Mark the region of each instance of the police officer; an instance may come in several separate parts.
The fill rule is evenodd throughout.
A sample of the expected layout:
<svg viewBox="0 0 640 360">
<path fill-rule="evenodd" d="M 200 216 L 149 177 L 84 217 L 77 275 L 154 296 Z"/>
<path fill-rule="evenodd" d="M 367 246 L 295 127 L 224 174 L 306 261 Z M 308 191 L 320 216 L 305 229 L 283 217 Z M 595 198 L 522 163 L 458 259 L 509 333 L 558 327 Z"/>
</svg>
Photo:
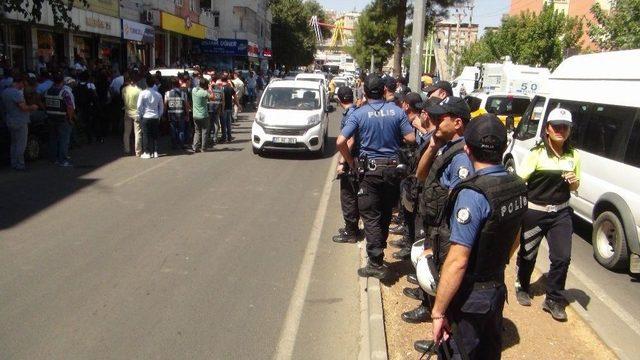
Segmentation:
<svg viewBox="0 0 640 360">
<path fill-rule="evenodd" d="M 403 231 L 403 238 L 398 240 L 390 241 L 391 245 L 400 248 L 399 252 L 394 252 L 393 257 L 397 259 L 408 259 L 410 255 L 412 246 L 416 239 L 416 221 L 417 199 L 419 193 L 420 187 L 415 176 L 417 167 L 418 161 L 426 149 L 432 134 L 435 130 L 435 125 L 423 110 L 427 103 L 423 102 L 421 97 L 418 93 L 412 92 L 404 96 L 402 105 L 405 112 L 414 128 L 417 146 L 411 149 L 411 153 L 409 157 L 408 172 L 408 177 L 402 180 L 400 186 L 401 198 L 401 202 L 400 210 L 402 214 L 403 223 L 402 227 Z"/>
<path fill-rule="evenodd" d="M 429 98 L 433 98 L 443 100 L 450 96 L 454 95 L 453 94 L 451 83 L 447 81 L 439 81 L 427 87 L 424 90 Z"/>
<path fill-rule="evenodd" d="M 549 246 L 550 269 L 547 276 L 546 298 L 542 305 L 544 310 L 550 313 L 555 320 L 566 321 L 567 317 L 564 307 L 566 303 L 564 297 L 560 292 L 564 289 L 570 261 L 573 229 L 572 225 L 571 210 L 569 206 L 570 192 L 578 189 L 580 182 L 580 162 L 579 153 L 569 145 L 568 139 L 570 135 L 572 120 L 570 111 L 558 107 L 549 113 L 546 128 L 546 135 L 540 144 L 533 148 L 517 171 L 520 176 L 527 182 L 530 202 L 523 222 L 522 235 L 522 245 L 519 249 L 517 263 L 518 267 L 516 287 L 517 302 L 524 306 L 531 306 L 529 294 L 530 280 L 541 240 L 544 236 Z"/>
<path fill-rule="evenodd" d="M 423 223 L 426 234 L 425 248 L 430 245 L 437 246 L 438 233 L 437 228 L 443 215 L 444 206 L 452 189 L 465 179 L 472 175 L 474 170 L 470 160 L 464 150 L 464 129 L 470 118 L 470 109 L 463 99 L 456 97 L 448 97 L 438 103 L 431 103 L 425 109 L 436 123 L 436 129 L 418 164 L 416 175 L 418 181 L 424 184 L 419 198 L 418 211 Z M 426 321 L 429 317 L 429 300 L 419 287 L 415 289 L 405 289 L 404 294 L 410 297 L 422 300 L 421 306 L 402 314 L 402 320 L 413 323 Z M 439 260 L 436 255 L 435 259 Z"/>
<path fill-rule="evenodd" d="M 359 217 L 356 180 L 353 174 L 349 175 L 349 166 L 345 161 L 344 157 L 340 156 L 336 172 L 340 179 L 340 198 L 345 227 L 338 230 L 338 234 L 333 237 L 333 241 L 339 243 L 356 243 L 360 234 L 360 230 L 358 226 Z M 341 106 L 344 110 L 340 128 L 343 129 L 347 120 L 354 112 L 357 109 L 354 103 L 354 96 L 353 91 L 350 87 L 342 86 L 337 91 L 337 95 Z M 357 148 L 355 144 L 357 135 L 348 138 L 347 143 L 351 155 L 357 157 Z"/>
<path fill-rule="evenodd" d="M 367 103 L 356 110 L 348 119 L 337 140 L 337 147 L 351 169 L 355 169 L 356 161 L 351 154 L 346 141 L 357 133 L 359 159 L 357 163 L 362 172 L 358 194 L 358 205 L 363 222 L 367 244 L 368 264 L 357 271 L 362 278 L 371 276 L 382 280 L 386 275 L 386 267 L 383 260 L 392 212 L 392 208 L 398 199 L 398 179 L 397 175 L 398 151 L 403 139 L 407 142 L 415 142 L 415 137 L 406 115 L 398 106 L 383 100 L 384 82 L 378 75 L 372 74 L 365 78 L 364 87 Z"/>
<path fill-rule="evenodd" d="M 486 114 L 471 121 L 465 132 L 465 151 L 471 160 L 476 171 L 475 175 L 455 187 L 447 203 L 442 223 L 438 226 L 442 240 L 437 256 L 446 260 L 437 264 L 439 279 L 435 301 L 431 314 L 433 325 L 433 339 L 436 344 L 443 344 L 439 349 L 439 358 L 444 358 L 447 352 L 453 352 L 453 358 L 484 359 L 500 359 L 501 353 L 502 313 L 507 294 L 504 279 L 505 267 L 516 248 L 522 220 L 527 208 L 526 185 L 517 175 L 508 173 L 501 164 L 502 154 L 507 145 L 506 128 L 494 114 Z"/>
<path fill-rule="evenodd" d="M 49 142 L 51 159 L 58 165 L 64 167 L 72 167 L 68 153 L 72 129 L 76 119 L 75 108 L 75 100 L 71 89 L 64 84 L 64 78 L 63 74 L 58 72 L 53 75 L 53 85 L 44 95 L 46 111 L 50 129 L 50 137 Z"/>
</svg>

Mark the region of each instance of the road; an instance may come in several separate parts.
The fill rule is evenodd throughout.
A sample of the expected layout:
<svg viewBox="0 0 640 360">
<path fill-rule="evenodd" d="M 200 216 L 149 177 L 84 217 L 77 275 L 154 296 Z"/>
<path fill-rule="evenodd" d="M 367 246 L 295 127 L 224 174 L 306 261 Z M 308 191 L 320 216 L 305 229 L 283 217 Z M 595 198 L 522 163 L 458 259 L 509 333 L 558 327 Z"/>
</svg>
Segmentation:
<svg viewBox="0 0 640 360">
<path fill-rule="evenodd" d="M 360 298 L 356 272 L 360 257 L 356 245 L 336 245 L 329 239 L 341 222 L 336 182 L 326 182 L 333 168 L 333 145 L 324 159 L 303 156 L 276 156 L 263 158 L 252 154 L 249 139 L 252 114 L 246 114 L 234 129 L 236 138 L 232 144 L 217 146 L 216 151 L 198 154 L 168 154 L 152 161 L 122 156 L 115 139 L 110 143 L 73 150 L 75 169 L 58 168 L 43 161 L 33 164 L 28 173 L 15 173 L 3 167 L 0 173 L 0 359 L 265 359 L 287 357 L 311 359 L 352 358 L 360 351 Z M 331 113 L 331 141 L 335 142 L 340 112 Z"/>
</svg>

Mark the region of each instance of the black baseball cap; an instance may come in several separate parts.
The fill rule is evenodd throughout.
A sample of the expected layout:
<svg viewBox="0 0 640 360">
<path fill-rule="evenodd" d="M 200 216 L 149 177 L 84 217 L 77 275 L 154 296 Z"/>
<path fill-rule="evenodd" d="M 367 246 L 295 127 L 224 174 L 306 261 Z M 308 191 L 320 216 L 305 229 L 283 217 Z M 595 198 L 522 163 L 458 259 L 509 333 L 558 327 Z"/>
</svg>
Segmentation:
<svg viewBox="0 0 640 360">
<path fill-rule="evenodd" d="M 470 117 L 470 110 L 468 105 L 464 99 L 457 97 L 450 96 L 443 100 L 438 103 L 431 102 L 429 105 L 424 108 L 429 114 L 433 118 L 437 118 L 443 115 L 448 114 L 454 115 L 461 118 L 465 124 L 469 121 Z"/>
<path fill-rule="evenodd" d="M 495 114 L 487 113 L 472 119 L 465 128 L 464 136 L 466 144 L 487 152 L 495 152 L 502 153 L 507 145 L 507 131 L 504 125 Z"/>
<path fill-rule="evenodd" d="M 346 103 L 353 102 L 354 98 L 353 94 L 353 90 L 350 87 L 346 86 L 341 86 L 340 88 L 339 86 L 337 93 L 338 99 L 342 102 Z"/>
<path fill-rule="evenodd" d="M 451 83 L 447 81 L 439 81 L 429 86 L 424 89 L 428 96 L 433 92 L 439 89 L 441 89 L 447 92 L 448 96 L 452 96 L 453 94 Z"/>
<path fill-rule="evenodd" d="M 392 77 L 388 77 L 385 82 L 385 86 L 387 90 L 391 92 L 395 92 L 397 88 L 397 81 L 396 79 Z"/>
<path fill-rule="evenodd" d="M 368 98 L 377 99 L 381 99 L 383 94 L 385 83 L 379 75 L 375 74 L 370 74 L 366 76 L 363 86 L 365 93 Z"/>
</svg>

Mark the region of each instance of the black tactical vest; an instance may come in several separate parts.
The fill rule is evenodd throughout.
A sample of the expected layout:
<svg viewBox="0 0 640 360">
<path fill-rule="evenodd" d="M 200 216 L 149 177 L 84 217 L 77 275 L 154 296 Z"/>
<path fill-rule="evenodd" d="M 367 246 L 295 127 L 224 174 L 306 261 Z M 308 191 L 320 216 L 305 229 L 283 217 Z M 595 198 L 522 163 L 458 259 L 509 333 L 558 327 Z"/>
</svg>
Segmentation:
<svg viewBox="0 0 640 360">
<path fill-rule="evenodd" d="M 444 207 L 449 196 L 449 189 L 444 187 L 439 180 L 443 172 L 454 157 L 463 151 L 465 145 L 464 141 L 459 141 L 435 158 L 432 164 L 427 178 L 424 183 L 420 197 L 418 211 L 427 226 L 436 226 L 440 224 L 440 218 L 443 213 Z"/>
<path fill-rule="evenodd" d="M 185 110 L 185 102 L 183 97 L 181 91 L 176 89 L 171 89 L 167 98 L 167 103 L 168 113 L 177 114 L 183 114 Z"/>
<path fill-rule="evenodd" d="M 522 219 L 527 209 L 527 190 L 524 181 L 516 175 L 510 174 L 500 176 L 473 176 L 459 184 L 453 191 L 445 209 L 445 220 L 456 215 L 452 213 L 456 199 L 462 189 L 471 189 L 484 195 L 489 203 L 491 212 L 475 242 L 471 252 L 465 276 L 465 283 L 470 284 L 475 282 L 502 281 L 504 274 L 504 270 L 509 259 L 509 254 L 517 233 L 521 227 Z M 448 250 L 449 239 L 441 239 L 439 255 L 438 267 L 442 266 Z M 450 234 L 448 221 L 444 220 L 440 226 L 441 234 L 446 233 Z M 445 247 L 447 251 L 442 251 Z"/>
</svg>

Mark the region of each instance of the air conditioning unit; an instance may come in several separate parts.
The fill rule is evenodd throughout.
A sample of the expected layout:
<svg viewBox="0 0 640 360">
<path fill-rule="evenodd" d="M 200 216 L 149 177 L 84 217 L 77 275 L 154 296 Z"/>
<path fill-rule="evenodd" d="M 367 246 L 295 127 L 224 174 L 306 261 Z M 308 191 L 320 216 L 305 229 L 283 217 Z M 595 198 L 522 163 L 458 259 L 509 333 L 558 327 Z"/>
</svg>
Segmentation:
<svg viewBox="0 0 640 360">
<path fill-rule="evenodd" d="M 142 22 L 146 24 L 153 24 L 154 16 L 153 11 L 149 10 L 145 10 L 142 14 Z"/>
</svg>

